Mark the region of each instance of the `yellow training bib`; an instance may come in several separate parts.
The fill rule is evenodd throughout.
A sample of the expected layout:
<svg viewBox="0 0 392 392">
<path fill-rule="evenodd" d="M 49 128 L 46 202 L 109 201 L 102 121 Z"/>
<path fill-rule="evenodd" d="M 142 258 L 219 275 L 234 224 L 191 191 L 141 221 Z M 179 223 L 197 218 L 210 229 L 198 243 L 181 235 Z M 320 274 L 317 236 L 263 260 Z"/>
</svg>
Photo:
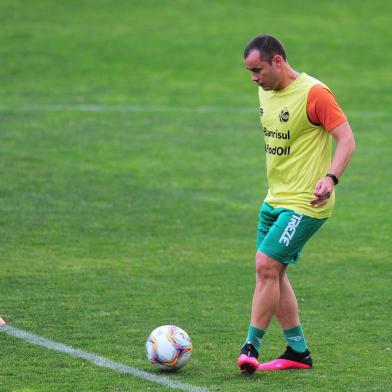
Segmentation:
<svg viewBox="0 0 392 392">
<path fill-rule="evenodd" d="M 313 192 L 317 181 L 325 176 L 330 168 L 332 152 L 332 136 L 321 126 L 317 126 L 311 123 L 307 115 L 307 100 L 310 89 L 315 85 L 323 83 L 303 73 L 285 89 L 280 90 L 264 91 L 260 86 L 259 91 L 261 124 L 264 135 L 266 159 L 267 177 L 269 187 L 265 202 L 276 208 L 282 207 L 291 209 L 314 218 L 322 219 L 330 216 L 334 205 L 335 197 L 334 192 L 326 204 L 320 207 L 314 207 L 310 205 L 310 201 L 314 196 Z"/>
</svg>

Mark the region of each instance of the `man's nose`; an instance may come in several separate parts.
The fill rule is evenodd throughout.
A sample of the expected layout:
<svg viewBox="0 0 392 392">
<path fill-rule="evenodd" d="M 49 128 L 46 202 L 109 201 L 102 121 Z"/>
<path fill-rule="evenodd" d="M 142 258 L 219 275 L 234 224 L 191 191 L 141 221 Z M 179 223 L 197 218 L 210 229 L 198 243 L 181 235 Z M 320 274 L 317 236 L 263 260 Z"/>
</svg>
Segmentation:
<svg viewBox="0 0 392 392">
<path fill-rule="evenodd" d="M 259 77 L 257 73 L 252 73 L 252 81 L 256 81 L 260 78 Z"/>
</svg>

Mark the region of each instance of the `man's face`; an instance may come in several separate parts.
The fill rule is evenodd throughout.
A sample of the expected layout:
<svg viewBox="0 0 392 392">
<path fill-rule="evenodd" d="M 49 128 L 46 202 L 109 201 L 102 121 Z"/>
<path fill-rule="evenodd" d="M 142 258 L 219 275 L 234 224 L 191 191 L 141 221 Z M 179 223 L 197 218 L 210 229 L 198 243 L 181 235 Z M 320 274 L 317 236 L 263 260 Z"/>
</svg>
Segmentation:
<svg viewBox="0 0 392 392">
<path fill-rule="evenodd" d="M 281 81 L 281 73 L 282 57 L 278 55 L 273 56 L 272 61 L 265 60 L 260 58 L 260 54 L 258 50 L 252 50 L 249 54 L 244 60 L 245 66 L 252 74 L 252 81 L 256 82 L 260 86 L 266 91 L 278 89 Z"/>
</svg>

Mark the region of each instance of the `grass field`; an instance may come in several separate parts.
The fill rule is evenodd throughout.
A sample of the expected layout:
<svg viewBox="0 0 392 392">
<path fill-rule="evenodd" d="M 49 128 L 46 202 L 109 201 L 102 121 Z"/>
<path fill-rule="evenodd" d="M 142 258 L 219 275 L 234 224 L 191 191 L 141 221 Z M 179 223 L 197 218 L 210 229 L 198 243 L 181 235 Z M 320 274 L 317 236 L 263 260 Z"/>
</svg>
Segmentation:
<svg viewBox="0 0 392 392">
<path fill-rule="evenodd" d="M 271 2 L 247 1 L 22 1 L 0 0 L 0 173 L 0 314 L 10 325 L 157 375 L 145 358 L 144 342 L 151 329 L 170 322 L 184 328 L 192 337 L 194 352 L 190 365 L 170 378 L 214 391 L 389 391 L 392 383 L 391 298 L 391 175 L 392 158 L 390 129 L 392 40 L 390 29 L 391 2 L 385 1 Z M 300 301 L 302 320 L 315 363 L 313 371 L 261 374 L 244 379 L 234 364 L 247 330 L 254 279 L 254 243 L 258 208 L 266 193 L 263 141 L 259 125 L 256 90 L 242 64 L 242 49 L 249 39 L 262 31 L 278 35 L 285 44 L 292 67 L 321 79 L 333 89 L 348 117 L 357 139 L 357 151 L 337 190 L 337 205 L 333 217 L 308 245 L 299 264 L 288 272 Z M 0 333 L 0 391 L 41 392 L 90 391 L 169 391 L 173 389 L 117 373 Z M 277 324 L 273 322 L 265 340 L 263 359 L 274 358 L 285 346 Z"/>
</svg>

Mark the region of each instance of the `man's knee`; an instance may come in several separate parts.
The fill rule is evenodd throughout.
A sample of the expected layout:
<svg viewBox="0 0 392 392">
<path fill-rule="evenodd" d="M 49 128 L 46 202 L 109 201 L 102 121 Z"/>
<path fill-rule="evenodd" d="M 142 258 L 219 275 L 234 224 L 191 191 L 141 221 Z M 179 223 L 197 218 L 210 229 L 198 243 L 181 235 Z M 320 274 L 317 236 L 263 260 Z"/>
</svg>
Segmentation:
<svg viewBox="0 0 392 392">
<path fill-rule="evenodd" d="M 284 267 L 282 263 L 273 259 L 261 252 L 256 252 L 256 276 L 258 281 L 274 280 L 278 280 L 281 272 Z"/>
</svg>

